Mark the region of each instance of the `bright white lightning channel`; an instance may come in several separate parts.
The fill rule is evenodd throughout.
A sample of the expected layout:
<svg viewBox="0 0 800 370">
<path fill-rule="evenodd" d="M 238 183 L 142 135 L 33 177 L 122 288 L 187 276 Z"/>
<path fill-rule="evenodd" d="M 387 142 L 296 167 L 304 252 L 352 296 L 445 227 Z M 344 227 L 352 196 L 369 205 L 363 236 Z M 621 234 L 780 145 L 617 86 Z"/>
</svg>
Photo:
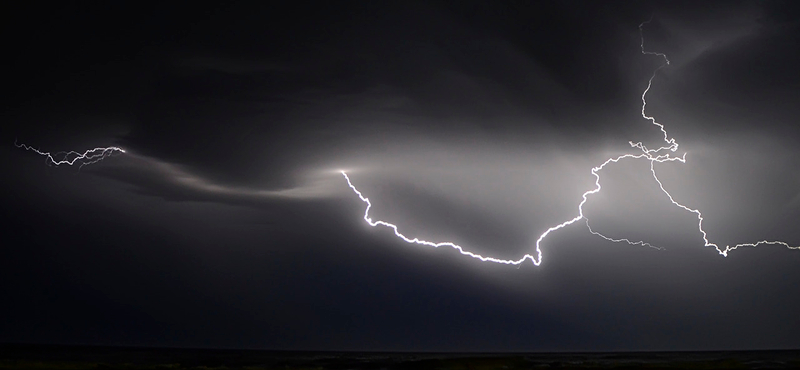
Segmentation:
<svg viewBox="0 0 800 370">
<path fill-rule="evenodd" d="M 364 215 L 364 220 L 371 226 L 383 226 L 392 229 L 395 235 L 406 242 L 434 247 L 446 246 L 455 249 L 461 254 L 487 262 L 491 262 L 514 265 L 521 265 L 525 260 L 529 259 L 538 267 L 542 261 L 541 242 L 552 232 L 563 228 L 583 219 L 590 233 L 612 242 L 623 242 L 633 245 L 646 246 L 661 249 L 643 241 L 632 241 L 626 238 L 611 238 L 593 230 L 583 212 L 583 207 L 587 201 L 589 196 L 600 192 L 601 188 L 599 172 L 607 165 L 625 159 L 644 159 L 650 161 L 650 172 L 661 190 L 668 198 L 672 204 L 697 215 L 698 221 L 698 229 L 702 235 L 705 247 L 713 247 L 723 256 L 727 257 L 729 252 L 740 247 L 755 247 L 762 244 L 775 245 L 781 245 L 790 249 L 800 249 L 800 246 L 792 246 L 785 242 L 763 240 L 753 243 L 744 243 L 722 248 L 708 240 L 706 231 L 702 228 L 703 218 L 701 212 L 677 202 L 673 197 L 664 187 L 657 175 L 655 169 L 655 163 L 671 162 L 678 161 L 682 163 L 686 162 L 686 152 L 681 156 L 672 156 L 678 148 L 678 144 L 674 138 L 670 138 L 663 124 L 657 122 L 655 118 L 646 114 L 646 97 L 659 70 L 669 65 L 670 61 L 664 53 L 648 51 L 644 48 L 643 27 L 652 21 L 652 18 L 639 25 L 641 53 L 645 55 L 653 55 L 663 58 L 664 62 L 653 72 L 644 91 L 641 96 L 642 105 L 641 116 L 659 128 L 663 135 L 663 141 L 667 144 L 656 149 L 649 149 L 641 142 L 629 142 L 631 147 L 640 149 L 641 153 L 637 154 L 627 154 L 608 159 L 600 165 L 591 169 L 591 173 L 595 178 L 595 188 L 587 191 L 582 195 L 582 199 L 578 206 L 578 216 L 549 228 L 537 238 L 535 245 L 535 253 L 527 254 L 516 260 L 502 259 L 480 255 L 466 250 L 461 246 L 451 242 L 433 242 L 406 236 L 400 232 L 395 224 L 380 220 L 375 221 L 368 215 L 373 204 L 352 183 L 350 178 L 345 171 L 341 171 L 348 185 L 359 198 L 367 205 Z"/>
<path fill-rule="evenodd" d="M 47 164 L 56 166 L 67 165 L 71 166 L 79 163 L 79 168 L 91 164 L 96 163 L 111 155 L 119 153 L 126 153 L 124 149 L 115 146 L 109 147 L 99 147 L 87 150 L 83 152 L 69 151 L 65 151 L 53 153 L 43 151 L 28 145 L 15 142 L 15 146 L 21 148 L 34 152 L 42 156 L 44 156 Z"/>
</svg>

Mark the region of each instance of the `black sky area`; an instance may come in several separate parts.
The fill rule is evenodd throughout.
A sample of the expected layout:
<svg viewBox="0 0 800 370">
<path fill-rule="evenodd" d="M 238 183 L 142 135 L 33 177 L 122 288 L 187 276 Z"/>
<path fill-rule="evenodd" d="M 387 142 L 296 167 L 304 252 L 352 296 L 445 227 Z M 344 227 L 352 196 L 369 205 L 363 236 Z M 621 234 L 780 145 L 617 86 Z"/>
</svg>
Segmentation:
<svg viewBox="0 0 800 370">
<path fill-rule="evenodd" d="M 307 350 L 405 351 L 587 351 L 800 349 L 800 251 L 774 245 L 741 248 L 724 257 L 703 243 L 695 215 L 672 205 L 653 180 L 647 161 L 622 161 L 601 171 L 603 192 L 589 198 L 583 209 L 595 229 L 613 237 L 648 241 L 664 250 L 608 242 L 590 234 L 582 221 L 552 233 L 542 243 L 543 263 L 512 266 L 480 262 L 449 249 L 406 244 L 385 228 L 371 228 L 363 221 L 364 206 L 337 171 L 344 170 L 373 204 L 371 216 L 399 224 L 404 234 L 434 241 L 453 241 L 476 253 L 512 260 L 533 252 L 535 240 L 546 229 L 576 216 L 582 193 L 595 187 L 590 169 L 610 157 L 634 152 L 628 141 L 660 147 L 662 134 L 641 116 L 641 95 L 661 58 L 641 54 L 638 24 L 653 17 L 644 28 L 645 50 L 667 53 L 672 63 L 656 73 L 646 111 L 664 125 L 688 162 L 656 164 L 659 176 L 676 200 L 702 211 L 709 240 L 723 246 L 769 239 L 800 246 L 800 73 L 800 7 L 792 1 L 447 2 L 110 2 L 15 2 L 3 5 L 4 91 L 2 122 L 3 221 L 0 266 L 0 343 L 32 343 Z M 117 145 L 128 152 L 85 167 L 48 165 L 44 157 L 14 146 L 15 140 L 51 152 Z"/>
</svg>

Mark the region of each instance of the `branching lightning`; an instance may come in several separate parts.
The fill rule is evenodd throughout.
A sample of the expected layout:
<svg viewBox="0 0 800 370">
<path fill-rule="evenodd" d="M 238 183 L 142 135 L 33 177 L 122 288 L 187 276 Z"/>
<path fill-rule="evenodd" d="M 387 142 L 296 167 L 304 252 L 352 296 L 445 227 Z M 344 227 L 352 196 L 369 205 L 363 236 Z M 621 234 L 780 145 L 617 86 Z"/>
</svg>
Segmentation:
<svg viewBox="0 0 800 370">
<path fill-rule="evenodd" d="M 704 219 L 700 211 L 679 203 L 666 189 L 656 174 L 655 163 L 672 162 L 676 161 L 686 163 L 686 153 L 680 156 L 674 155 L 679 146 L 674 138 L 670 138 L 664 125 L 646 113 L 647 102 L 646 97 L 659 71 L 671 64 L 666 54 L 644 50 L 644 26 L 651 22 L 652 18 L 639 25 L 640 47 L 642 55 L 652 55 L 663 59 L 663 63 L 654 70 L 641 96 L 641 116 L 662 131 L 664 144 L 656 149 L 650 149 L 641 142 L 628 141 L 631 147 L 638 149 L 636 154 L 630 153 L 607 159 L 601 164 L 591 169 L 590 173 L 595 177 L 595 187 L 582 194 L 575 217 L 548 228 L 536 239 L 534 252 L 515 260 L 503 259 L 485 256 L 471 252 L 452 242 L 433 242 L 407 236 L 401 233 L 397 225 L 384 221 L 372 219 L 369 214 L 372 204 L 354 185 L 346 172 L 341 171 L 349 187 L 366 205 L 364 220 L 371 226 L 382 226 L 392 229 L 395 235 L 406 242 L 434 247 L 446 246 L 455 249 L 461 254 L 487 262 L 515 265 L 520 265 L 528 259 L 535 265 L 540 265 L 542 261 L 541 244 L 549 234 L 583 220 L 590 233 L 608 241 L 661 249 L 645 241 L 633 241 L 627 238 L 616 238 L 607 236 L 593 229 L 583 212 L 583 208 L 591 195 L 599 193 L 601 189 L 599 172 L 608 165 L 623 160 L 650 160 L 650 171 L 653 178 L 672 204 L 696 215 L 698 220 L 698 228 L 706 247 L 713 247 L 722 255 L 727 257 L 729 252 L 740 247 L 755 247 L 761 245 L 780 245 L 790 249 L 800 249 L 800 246 L 792 246 L 785 242 L 763 240 L 752 243 L 744 243 L 722 247 L 709 241 L 707 233 L 703 228 Z M 93 148 L 83 152 L 67 151 L 52 153 L 43 151 L 31 146 L 15 142 L 15 146 L 44 156 L 47 164 L 58 166 L 66 165 L 70 166 L 77 165 L 81 168 L 86 165 L 93 164 L 115 154 L 126 153 L 124 149 L 115 146 Z"/>
<path fill-rule="evenodd" d="M 601 189 L 599 172 L 607 165 L 625 159 L 646 160 L 650 161 L 650 172 L 661 190 L 668 198 L 672 204 L 696 215 L 698 219 L 698 229 L 702 235 L 705 247 L 713 247 L 722 255 L 727 257 L 729 251 L 742 247 L 755 247 L 762 244 L 773 245 L 781 245 L 790 249 L 800 249 L 800 246 L 792 246 L 785 242 L 764 240 L 753 243 L 744 243 L 722 248 L 716 244 L 709 241 L 706 232 L 702 226 L 704 218 L 699 210 L 688 207 L 676 201 L 673 197 L 664 187 L 657 175 L 655 169 L 655 163 L 671 162 L 678 161 L 682 163 L 686 163 L 686 153 L 680 156 L 675 156 L 671 154 L 678 150 L 678 144 L 674 138 L 670 138 L 664 125 L 656 121 L 654 117 L 647 115 L 646 110 L 647 102 L 646 97 L 659 70 L 671 64 L 665 53 L 644 50 L 644 26 L 652 21 L 652 18 L 639 25 L 641 53 L 645 55 L 654 55 L 663 59 L 663 63 L 655 69 L 649 80 L 646 88 L 641 95 L 642 106 L 640 115 L 657 127 L 662 132 L 665 145 L 655 149 L 649 149 L 641 142 L 629 142 L 631 147 L 639 149 L 642 153 L 636 154 L 627 154 L 610 158 L 598 166 L 591 169 L 591 173 L 595 178 L 595 188 L 587 191 L 582 195 L 582 199 L 578 205 L 578 215 L 570 219 L 549 228 L 538 237 L 535 243 L 535 254 L 526 254 L 518 260 L 509 260 L 483 256 L 466 250 L 461 246 L 451 242 L 434 242 L 408 237 L 400 232 L 397 225 L 384 221 L 375 221 L 368 215 L 373 204 L 353 184 L 345 171 L 341 171 L 348 185 L 359 198 L 367 205 L 364 215 L 364 219 L 369 225 L 374 227 L 379 225 L 392 229 L 395 235 L 406 242 L 434 247 L 446 246 L 455 249 L 461 254 L 487 262 L 491 262 L 515 265 L 521 265 L 525 260 L 529 259 L 538 267 L 542 261 L 541 242 L 552 232 L 566 227 L 583 219 L 590 233 L 611 242 L 623 242 L 633 245 L 645 246 L 660 249 L 647 242 L 641 241 L 632 241 L 626 238 L 614 238 L 606 236 L 592 229 L 587 218 L 583 213 L 583 208 L 590 195 L 599 193 Z"/>
<path fill-rule="evenodd" d="M 45 152 L 31 146 L 24 144 L 15 142 L 15 146 L 21 148 L 34 152 L 45 157 L 46 164 L 55 166 L 66 165 L 72 166 L 79 163 L 79 169 L 86 165 L 97 163 L 105 158 L 114 154 L 127 152 L 123 149 L 115 146 L 109 147 L 99 147 L 87 150 L 83 152 L 69 151 L 56 152 L 56 153 Z"/>
</svg>

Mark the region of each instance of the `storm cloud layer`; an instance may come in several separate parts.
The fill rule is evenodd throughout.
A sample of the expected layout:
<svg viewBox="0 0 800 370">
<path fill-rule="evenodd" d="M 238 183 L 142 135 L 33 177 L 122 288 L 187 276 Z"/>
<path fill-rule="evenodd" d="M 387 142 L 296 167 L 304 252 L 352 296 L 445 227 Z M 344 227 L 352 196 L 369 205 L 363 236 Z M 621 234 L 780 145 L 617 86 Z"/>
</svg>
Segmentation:
<svg viewBox="0 0 800 370">
<path fill-rule="evenodd" d="M 371 216 L 401 225 L 404 234 L 435 241 L 452 241 L 476 253 L 512 260 L 532 252 L 536 238 L 547 228 L 576 216 L 581 194 L 595 186 L 590 170 L 610 157 L 632 152 L 628 140 L 660 147 L 661 132 L 641 117 L 641 94 L 661 59 L 641 53 L 638 24 L 654 16 L 645 30 L 645 49 L 667 53 L 672 64 L 658 72 L 648 95 L 647 113 L 658 119 L 686 152 L 686 163 L 655 164 L 662 183 L 680 203 L 702 210 L 709 239 L 722 245 L 770 239 L 800 245 L 800 152 L 798 148 L 800 104 L 798 9 L 789 2 L 526 3 L 428 2 L 330 4 L 312 2 L 304 5 L 220 5 L 206 8 L 152 7 L 132 3 L 12 9 L 20 24 L 8 30 L 13 58 L 8 88 L 14 94 L 4 107 L 6 227 L 0 274 L 0 294 L 13 304 L 3 306 L 0 341 L 288 349 L 472 351 L 739 349 L 800 347 L 797 285 L 800 281 L 800 252 L 776 246 L 739 249 L 724 258 L 703 243 L 696 216 L 671 204 L 652 177 L 647 160 L 624 160 L 602 170 L 602 192 L 592 196 L 583 209 L 595 229 L 610 237 L 648 241 L 664 250 L 607 242 L 590 234 L 582 221 L 553 233 L 542 243 L 543 265 L 517 267 L 482 263 L 449 249 L 409 245 L 384 228 L 372 228 L 363 222 L 364 207 L 338 172 L 344 170 L 373 204 Z M 127 153 L 81 169 L 47 166 L 41 157 L 12 145 L 15 140 L 53 151 L 118 145 Z"/>
</svg>

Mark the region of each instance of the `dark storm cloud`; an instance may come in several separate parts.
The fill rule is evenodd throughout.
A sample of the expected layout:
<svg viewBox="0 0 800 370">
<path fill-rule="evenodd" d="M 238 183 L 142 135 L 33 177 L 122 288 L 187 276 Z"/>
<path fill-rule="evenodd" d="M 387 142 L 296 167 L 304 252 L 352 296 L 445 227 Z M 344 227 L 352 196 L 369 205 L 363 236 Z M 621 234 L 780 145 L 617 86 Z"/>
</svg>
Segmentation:
<svg viewBox="0 0 800 370">
<path fill-rule="evenodd" d="M 625 161 L 601 171 L 603 193 L 591 196 L 584 209 L 594 229 L 612 237 L 649 241 L 665 251 L 600 241 L 580 222 L 551 234 L 542 245 L 542 267 L 484 264 L 445 248 L 427 248 L 398 241 L 389 229 L 368 227 L 362 218 L 365 205 L 347 187 L 338 170 L 345 170 L 373 204 L 371 216 L 400 224 L 403 233 L 432 240 L 453 240 L 475 252 L 513 260 L 531 252 L 536 238 L 549 227 L 576 216 L 581 194 L 595 186 L 590 169 L 612 156 L 632 152 L 628 139 L 658 146 L 661 133 L 640 116 L 640 96 L 659 58 L 640 54 L 638 24 L 656 14 L 645 29 L 646 49 L 667 52 L 674 64 L 658 72 L 647 106 L 687 153 L 687 162 L 656 165 L 664 185 L 679 201 L 702 210 L 710 240 L 725 244 L 765 239 L 800 241 L 795 225 L 800 213 L 797 137 L 796 11 L 780 3 L 477 2 L 365 3 L 357 4 L 228 4 L 211 7 L 88 6 L 51 10 L 39 20 L 27 11 L 33 41 L 15 40 L 15 72 L 31 78 L 11 85 L 16 94 L 4 110 L 16 126 L 6 136 L 50 150 L 120 144 L 131 153 L 79 170 L 46 167 L 31 153 L 10 147 L 3 170 L 11 180 L 4 191 L 11 252 L 0 267 L 3 296 L 18 303 L 2 311 L 8 320 L 0 340 L 12 341 L 313 349 L 430 350 L 501 350 L 733 349 L 798 347 L 797 253 L 773 246 L 736 250 L 726 258 L 703 246 L 696 216 L 669 203 L 643 161 Z M 85 32 L 63 19 L 73 19 L 91 27 Z"/>
<path fill-rule="evenodd" d="M 554 79 L 549 72 L 517 46 L 495 36 L 481 36 L 435 8 L 426 11 L 443 16 L 434 20 L 437 26 L 453 29 L 450 33 L 415 31 L 409 36 L 405 30 L 396 35 L 391 26 L 381 29 L 387 39 L 348 39 L 356 26 L 343 27 L 351 33 L 307 42 L 306 49 L 318 54 L 315 58 L 294 62 L 294 53 L 280 61 L 281 48 L 271 62 L 250 57 L 182 57 L 154 73 L 152 87 L 140 100 L 132 133 L 121 140 L 123 146 L 186 168 L 199 176 L 243 186 L 296 187 L 297 170 L 306 167 L 328 170 L 405 160 L 410 143 L 416 147 L 428 146 L 423 152 L 446 153 L 453 140 L 471 145 L 494 146 L 485 135 L 498 135 L 501 141 L 522 141 L 515 131 L 521 121 L 531 119 L 531 110 L 536 108 L 539 123 L 550 124 L 556 109 L 565 109 L 570 93 Z M 400 9 L 403 15 L 383 15 L 389 22 L 399 24 L 406 21 L 404 17 L 419 18 Z M 248 28 L 248 19 L 236 27 Z M 204 149 L 200 151 L 186 150 L 187 146 Z M 420 24 L 432 28 L 431 20 Z M 356 23 L 374 23 L 359 18 Z M 422 12 L 423 20 L 432 15 Z M 541 141 L 552 137 L 549 132 Z M 508 83 L 516 85 L 509 91 Z"/>
<path fill-rule="evenodd" d="M 239 60 L 230 58 L 208 57 L 196 57 L 189 57 L 176 61 L 176 65 L 181 66 L 200 71 L 217 71 L 230 74 L 255 74 L 267 72 L 282 72 L 291 70 L 291 67 L 286 65 L 274 64 L 267 62 L 251 60 Z"/>
</svg>

